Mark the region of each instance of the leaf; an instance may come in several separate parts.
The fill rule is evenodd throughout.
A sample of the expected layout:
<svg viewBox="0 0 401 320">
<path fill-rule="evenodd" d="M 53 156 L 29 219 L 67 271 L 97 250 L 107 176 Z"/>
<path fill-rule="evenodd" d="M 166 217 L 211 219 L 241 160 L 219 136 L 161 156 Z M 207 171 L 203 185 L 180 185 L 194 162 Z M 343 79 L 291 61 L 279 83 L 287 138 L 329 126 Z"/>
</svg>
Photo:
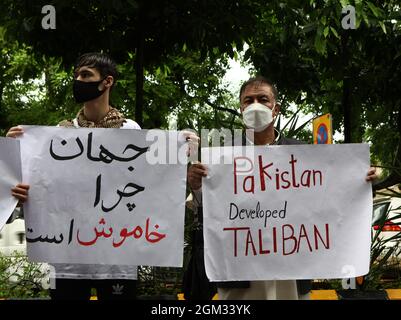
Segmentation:
<svg viewBox="0 0 401 320">
<path fill-rule="evenodd" d="M 4 27 L 0 26 L 0 40 L 1 42 L 4 41 L 6 32 L 6 29 Z"/>
<path fill-rule="evenodd" d="M 235 61 L 239 61 L 239 56 L 237 51 L 235 49 L 234 52 L 234 59 Z"/>
<path fill-rule="evenodd" d="M 366 2 L 368 6 L 376 18 L 380 17 L 381 15 L 380 9 L 378 8 L 372 3 L 368 1 Z"/>
<path fill-rule="evenodd" d="M 362 13 L 362 17 L 368 27 L 370 26 L 370 22 L 367 15 L 365 11 L 363 9 Z"/>
<path fill-rule="evenodd" d="M 323 34 L 325 38 L 327 38 L 327 34 L 328 36 L 330 30 L 328 26 L 327 25 L 324 29 Z"/>
<path fill-rule="evenodd" d="M 384 21 L 379 21 L 379 24 L 385 34 L 387 34 L 386 28 L 384 23 L 382 22 Z"/>
<path fill-rule="evenodd" d="M 163 66 L 164 72 L 164 76 L 167 77 L 170 72 L 171 74 L 171 70 L 167 64 L 164 64 Z"/>
<path fill-rule="evenodd" d="M 358 29 L 361 23 L 361 19 L 356 18 L 356 29 Z"/>
<path fill-rule="evenodd" d="M 279 36 L 280 42 L 281 44 L 285 44 L 284 43 L 286 39 L 286 34 L 283 30 L 283 32 L 281 32 Z"/>
<path fill-rule="evenodd" d="M 335 28 L 334 27 L 330 27 L 331 32 L 333 33 L 336 38 L 340 39 L 340 37 L 337 32 Z"/>
<path fill-rule="evenodd" d="M 138 4 L 137 1 L 133 0 L 128 0 L 128 2 L 133 8 L 137 9 L 138 8 Z"/>
<path fill-rule="evenodd" d="M 314 30 L 315 28 L 316 30 L 316 23 L 312 22 L 314 23 L 305 24 L 307 25 L 303 26 L 302 31 L 303 33 L 307 33 Z"/>
<path fill-rule="evenodd" d="M 326 49 L 326 40 L 317 34 L 315 38 L 314 46 L 315 46 L 316 51 L 322 55 L 325 55 Z"/>
</svg>

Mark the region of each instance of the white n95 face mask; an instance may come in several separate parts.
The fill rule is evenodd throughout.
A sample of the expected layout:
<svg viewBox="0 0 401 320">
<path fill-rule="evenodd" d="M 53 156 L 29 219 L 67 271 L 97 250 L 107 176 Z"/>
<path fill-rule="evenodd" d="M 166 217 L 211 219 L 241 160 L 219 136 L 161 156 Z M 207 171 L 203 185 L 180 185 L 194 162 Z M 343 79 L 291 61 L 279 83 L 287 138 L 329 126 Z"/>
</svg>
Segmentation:
<svg viewBox="0 0 401 320">
<path fill-rule="evenodd" d="M 242 114 L 243 121 L 247 128 L 252 129 L 256 132 L 260 132 L 267 128 L 273 121 L 273 114 L 272 110 L 268 107 L 259 103 L 253 103 L 246 107 Z"/>
</svg>

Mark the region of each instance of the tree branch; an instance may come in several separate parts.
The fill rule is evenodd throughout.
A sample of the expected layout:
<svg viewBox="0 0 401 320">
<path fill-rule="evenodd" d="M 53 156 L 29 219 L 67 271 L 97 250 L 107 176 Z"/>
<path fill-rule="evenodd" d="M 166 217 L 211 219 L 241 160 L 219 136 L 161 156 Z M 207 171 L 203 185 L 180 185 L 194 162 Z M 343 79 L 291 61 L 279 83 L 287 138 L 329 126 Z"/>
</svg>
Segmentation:
<svg viewBox="0 0 401 320">
<path fill-rule="evenodd" d="M 233 109 L 226 108 L 224 107 L 220 107 L 216 105 L 208 100 L 204 101 L 215 110 L 225 111 L 230 113 L 236 116 L 240 117 L 242 115 L 239 112 Z"/>
</svg>

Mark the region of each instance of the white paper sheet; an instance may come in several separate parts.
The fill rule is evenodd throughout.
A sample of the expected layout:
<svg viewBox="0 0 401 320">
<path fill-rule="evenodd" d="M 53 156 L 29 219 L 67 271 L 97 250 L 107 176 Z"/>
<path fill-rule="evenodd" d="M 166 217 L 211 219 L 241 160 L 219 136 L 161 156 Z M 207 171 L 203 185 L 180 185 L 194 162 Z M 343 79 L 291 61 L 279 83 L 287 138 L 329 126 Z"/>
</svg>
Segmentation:
<svg viewBox="0 0 401 320">
<path fill-rule="evenodd" d="M 186 179 L 186 163 L 166 164 L 149 164 L 147 157 L 149 150 L 143 152 L 135 148 L 147 148 L 153 144 L 146 139 L 150 131 L 142 130 L 97 129 L 71 129 L 51 127 L 31 127 L 27 126 L 21 142 L 24 179 L 31 184 L 29 200 L 25 207 L 28 249 L 29 256 L 32 260 L 59 263 L 133 264 L 168 266 L 182 266 Z M 167 142 L 177 142 L 178 132 L 163 132 Z M 160 143 L 160 149 L 166 148 L 165 144 Z"/>
<path fill-rule="evenodd" d="M 203 180 L 203 197 L 205 260 L 207 275 L 212 281 L 249 280 L 341 278 L 350 276 L 349 270 L 354 270 L 354 276 L 365 275 L 369 270 L 371 233 L 372 195 L 371 184 L 365 181 L 369 166 L 369 146 L 365 144 L 344 144 L 342 145 L 314 145 L 206 148 L 202 150 L 202 163 L 210 160 L 208 177 Z"/>
<path fill-rule="evenodd" d="M 15 139 L 0 137 L 0 229 L 2 228 L 17 206 L 18 200 L 11 195 L 11 188 L 21 182 L 21 172 L 20 149 L 19 141 Z"/>
</svg>

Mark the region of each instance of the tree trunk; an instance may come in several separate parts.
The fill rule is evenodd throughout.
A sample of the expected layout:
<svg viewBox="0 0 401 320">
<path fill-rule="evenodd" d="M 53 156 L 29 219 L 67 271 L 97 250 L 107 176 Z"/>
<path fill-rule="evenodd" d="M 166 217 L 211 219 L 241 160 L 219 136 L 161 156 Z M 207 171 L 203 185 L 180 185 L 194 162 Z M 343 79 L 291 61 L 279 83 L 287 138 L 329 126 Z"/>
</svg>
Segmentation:
<svg viewBox="0 0 401 320">
<path fill-rule="evenodd" d="M 398 117 L 397 121 L 398 121 L 399 143 L 398 144 L 396 156 L 393 165 L 398 170 L 392 170 L 389 176 L 388 176 L 381 180 L 374 183 L 373 184 L 373 189 L 375 190 L 379 190 L 390 187 L 394 185 L 399 184 L 401 183 L 401 111 L 398 111 Z"/>
<path fill-rule="evenodd" d="M 344 77 L 343 84 L 342 102 L 344 121 L 344 142 L 346 143 L 350 143 L 352 142 L 351 127 L 352 109 L 350 101 L 350 89 L 349 78 Z"/>
<path fill-rule="evenodd" d="M 139 10 L 138 18 L 137 35 L 137 46 L 135 62 L 136 72 L 136 97 L 135 116 L 135 120 L 142 128 L 143 124 L 143 95 L 144 73 L 144 67 L 143 63 L 144 51 L 144 33 L 142 29 L 144 25 L 141 18 L 141 11 Z"/>
<path fill-rule="evenodd" d="M 350 89 L 349 67 L 348 42 L 348 32 L 344 31 L 341 37 L 342 62 L 343 66 L 343 80 L 342 101 L 342 105 L 344 121 L 344 142 L 349 144 L 352 140 L 351 129 L 352 109 L 350 95 L 351 90 Z"/>
<path fill-rule="evenodd" d="M 52 104 L 55 98 L 53 87 L 51 80 L 50 69 L 50 62 L 46 59 L 44 71 L 45 78 L 45 82 L 46 94 L 48 101 L 48 103 L 46 103 L 45 102 L 44 107 L 48 109 L 45 111 L 50 111 L 48 110 L 53 108 L 49 106 Z"/>
<path fill-rule="evenodd" d="M 3 93 L 4 89 L 3 82 L 3 75 L 0 75 L 0 129 L 6 129 L 6 126 L 7 124 L 5 111 L 3 109 Z"/>
</svg>

